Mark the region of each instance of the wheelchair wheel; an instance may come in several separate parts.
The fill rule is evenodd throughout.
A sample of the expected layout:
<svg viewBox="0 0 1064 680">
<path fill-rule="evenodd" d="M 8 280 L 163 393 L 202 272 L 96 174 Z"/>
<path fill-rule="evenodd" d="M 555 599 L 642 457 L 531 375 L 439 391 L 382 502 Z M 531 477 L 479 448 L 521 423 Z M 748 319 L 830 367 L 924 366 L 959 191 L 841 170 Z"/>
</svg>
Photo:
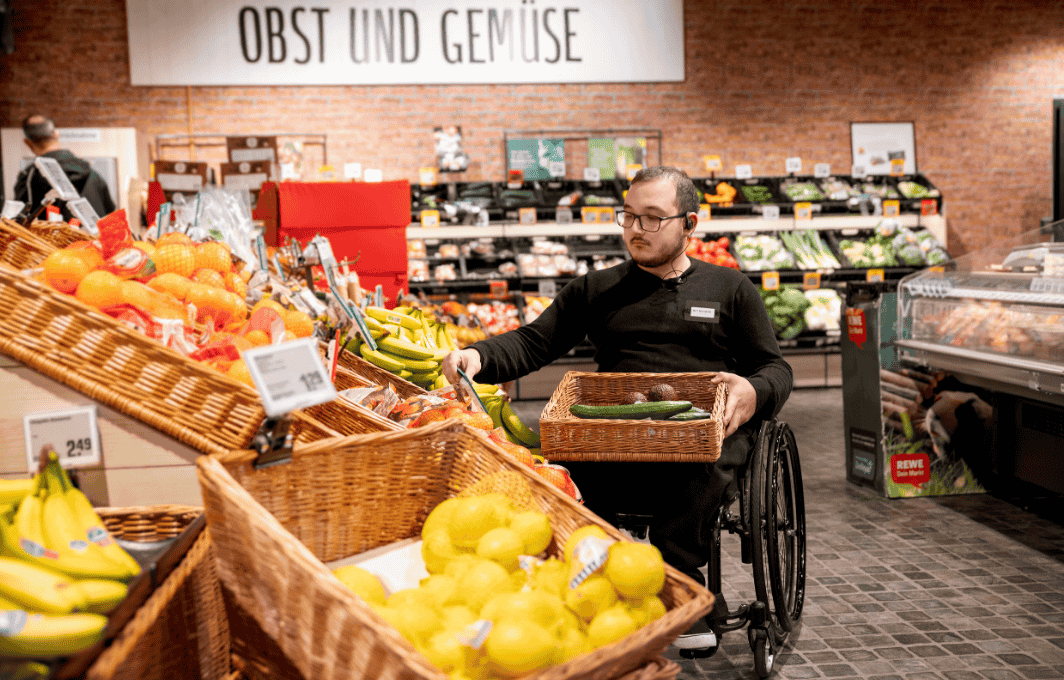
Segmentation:
<svg viewBox="0 0 1064 680">
<path fill-rule="evenodd" d="M 804 601 L 806 568 L 804 499 L 796 444 L 792 432 L 785 424 L 772 421 L 763 425 L 751 462 L 752 482 L 749 490 L 751 511 L 750 534 L 753 552 L 754 581 L 757 598 L 772 607 L 770 619 L 782 634 L 792 631 L 800 615 Z"/>
</svg>

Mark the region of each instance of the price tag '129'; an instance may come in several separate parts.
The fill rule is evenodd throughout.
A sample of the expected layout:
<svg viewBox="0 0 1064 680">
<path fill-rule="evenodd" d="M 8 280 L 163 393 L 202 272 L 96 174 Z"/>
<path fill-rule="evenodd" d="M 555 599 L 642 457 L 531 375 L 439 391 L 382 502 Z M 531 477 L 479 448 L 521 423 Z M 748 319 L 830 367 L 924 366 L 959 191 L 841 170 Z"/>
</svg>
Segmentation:
<svg viewBox="0 0 1064 680">
<path fill-rule="evenodd" d="M 266 414 L 271 417 L 278 417 L 294 410 L 332 401 L 336 398 L 336 392 L 318 352 L 317 341 L 311 337 L 277 344 L 260 346 L 245 351 L 242 356 L 261 396 Z"/>
<path fill-rule="evenodd" d="M 55 451 L 63 468 L 73 468 L 95 466 L 101 464 L 101 460 L 96 405 L 63 411 L 33 413 L 24 415 L 25 440 L 29 472 L 36 472 L 39 468 L 39 456 L 43 447 Z"/>
</svg>

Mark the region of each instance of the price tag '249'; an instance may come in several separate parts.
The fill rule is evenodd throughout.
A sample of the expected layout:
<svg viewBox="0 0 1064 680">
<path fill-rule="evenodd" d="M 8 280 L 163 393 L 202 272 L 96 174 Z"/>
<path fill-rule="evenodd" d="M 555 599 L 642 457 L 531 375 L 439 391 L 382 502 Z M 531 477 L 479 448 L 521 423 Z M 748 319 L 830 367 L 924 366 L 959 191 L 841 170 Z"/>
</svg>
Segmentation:
<svg viewBox="0 0 1064 680">
<path fill-rule="evenodd" d="M 336 391 L 322 362 L 316 342 L 312 337 L 277 344 L 260 346 L 245 351 L 242 356 L 261 396 L 266 414 L 271 417 L 278 417 L 294 410 L 332 401 L 336 398 Z"/>
<path fill-rule="evenodd" d="M 35 473 L 39 468 L 39 458 L 42 448 L 46 447 L 56 452 L 63 467 L 68 468 L 95 466 L 101 464 L 101 456 L 96 408 L 94 405 L 65 411 L 29 413 L 24 416 L 24 423 L 28 470 Z"/>
</svg>

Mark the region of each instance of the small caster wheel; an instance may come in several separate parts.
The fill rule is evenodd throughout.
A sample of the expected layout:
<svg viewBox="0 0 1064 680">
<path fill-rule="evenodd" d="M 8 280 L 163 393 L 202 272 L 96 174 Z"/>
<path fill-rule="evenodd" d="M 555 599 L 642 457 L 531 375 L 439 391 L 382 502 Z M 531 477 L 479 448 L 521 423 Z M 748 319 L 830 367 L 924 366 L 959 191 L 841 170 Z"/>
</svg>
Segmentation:
<svg viewBox="0 0 1064 680">
<path fill-rule="evenodd" d="M 755 668 L 757 675 L 761 678 L 766 678 L 772 673 L 774 662 L 774 650 L 766 631 L 762 629 L 751 629 L 751 645 L 754 656 Z"/>
</svg>

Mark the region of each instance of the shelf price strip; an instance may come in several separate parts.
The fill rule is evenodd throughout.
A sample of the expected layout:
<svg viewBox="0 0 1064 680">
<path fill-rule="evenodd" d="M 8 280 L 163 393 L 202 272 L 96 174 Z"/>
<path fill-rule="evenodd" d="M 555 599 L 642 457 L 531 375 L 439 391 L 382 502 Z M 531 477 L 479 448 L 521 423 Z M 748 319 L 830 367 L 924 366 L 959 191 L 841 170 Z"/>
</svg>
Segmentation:
<svg viewBox="0 0 1064 680">
<path fill-rule="evenodd" d="M 872 269 L 868 269 L 866 275 L 866 281 L 874 283 L 884 281 L 885 277 L 884 269 L 880 268 L 874 268 Z"/>
<path fill-rule="evenodd" d="M 821 288 L 821 272 L 805 272 L 803 275 L 803 290 L 813 290 Z"/>
</svg>

